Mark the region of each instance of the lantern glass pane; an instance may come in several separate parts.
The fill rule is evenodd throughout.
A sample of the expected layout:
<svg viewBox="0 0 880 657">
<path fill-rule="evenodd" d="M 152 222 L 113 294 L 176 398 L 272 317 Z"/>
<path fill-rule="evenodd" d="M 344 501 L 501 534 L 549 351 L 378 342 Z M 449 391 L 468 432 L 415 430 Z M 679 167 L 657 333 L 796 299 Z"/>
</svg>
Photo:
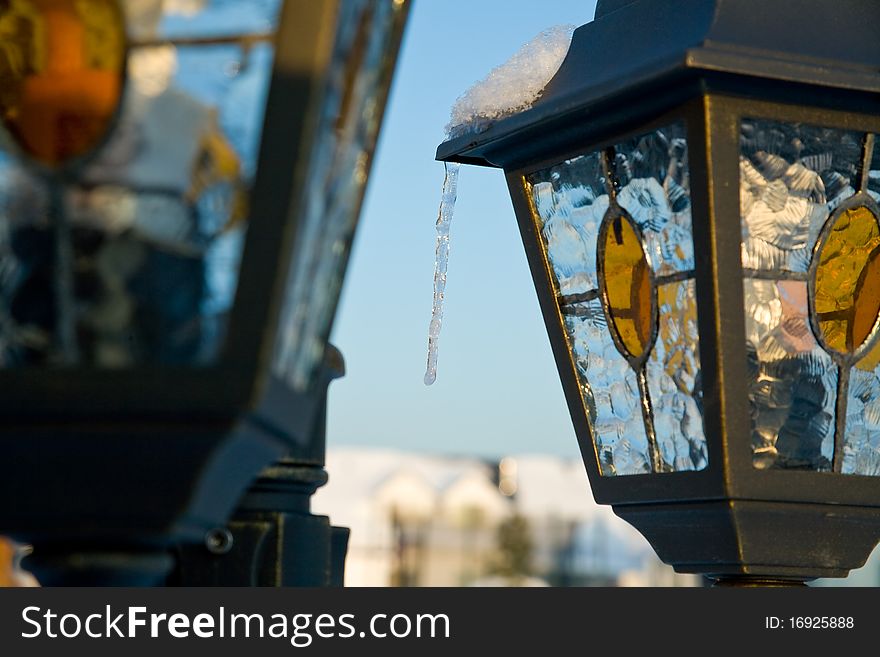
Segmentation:
<svg viewBox="0 0 880 657">
<path fill-rule="evenodd" d="M 298 228 L 273 362 L 273 373 L 297 390 L 305 390 L 312 384 L 317 367 L 322 362 L 338 299 L 379 129 L 384 99 L 389 85 L 393 54 L 396 47 L 396 29 L 406 5 L 394 0 L 353 0 L 340 3 L 336 43 L 330 67 L 320 121 L 317 128 L 304 205 L 299 211 Z"/>
<path fill-rule="evenodd" d="M 866 371 L 857 366 L 851 370 L 847 402 L 847 418 L 842 473 L 872 476 L 880 476 L 880 371 L 876 368 Z"/>
<path fill-rule="evenodd" d="M 702 394 L 699 355 L 693 346 L 699 342 L 697 320 L 696 283 L 694 279 L 688 279 L 658 286 L 659 332 L 647 365 L 647 379 L 653 406 L 654 426 L 663 461 L 677 471 L 704 469 L 709 461 L 702 420 Z"/>
<path fill-rule="evenodd" d="M 631 216 L 644 235 L 645 250 L 656 276 L 692 272 L 694 265 L 694 253 L 691 224 L 690 188 L 686 131 L 683 123 L 677 123 L 638 137 L 627 140 L 615 147 L 616 156 L 615 171 L 621 186 L 617 198 L 618 202 Z"/>
<path fill-rule="evenodd" d="M 838 370 L 832 359 L 816 342 L 809 325 L 806 281 L 763 280 L 747 278 L 744 282 L 747 351 L 749 359 L 749 399 L 751 408 L 753 461 L 757 468 L 789 468 L 829 470 L 833 453 L 835 424 L 835 393 L 837 388 Z"/>
<path fill-rule="evenodd" d="M 544 247 L 584 406 L 603 475 L 639 474 L 655 471 L 668 472 L 703 469 L 708 461 L 702 417 L 702 400 L 694 272 L 686 130 L 681 122 L 618 143 L 609 151 L 587 153 L 526 176 L 527 193 L 532 202 L 537 229 Z M 604 179 L 602 157 L 613 170 L 614 182 Z M 604 258 L 602 284 L 598 281 L 597 258 Z M 624 220 L 613 213 L 618 205 L 631 217 Z M 604 287 L 606 309 L 599 288 Z M 614 344 L 613 329 L 620 344 Z"/>
<path fill-rule="evenodd" d="M 8 149 L 3 157 L 0 180 L 0 362 L 4 367 L 46 365 L 123 368 L 145 363 L 197 367 L 215 362 L 223 348 L 226 322 L 237 287 L 241 252 L 247 227 L 248 194 L 253 179 L 273 58 L 272 40 L 280 2 L 204 0 L 184 3 L 155 0 L 125 1 L 129 43 L 127 84 L 121 109 L 107 139 L 82 164 L 62 177 L 46 177 Z"/>
<path fill-rule="evenodd" d="M 588 412 L 600 469 L 603 475 L 626 475 L 651 473 L 651 467 L 646 430 L 639 401 L 639 389 L 635 373 L 617 349 L 612 339 L 601 304 L 598 300 L 580 304 L 564 319 L 585 405 Z"/>
<path fill-rule="evenodd" d="M 855 193 L 854 180 L 860 166 L 862 134 L 858 132 L 758 119 L 746 119 L 741 123 L 740 196 L 743 238 L 742 259 L 744 269 L 764 272 L 783 271 L 806 273 L 809 266 L 813 250 L 822 227 L 837 206 Z"/>
<path fill-rule="evenodd" d="M 751 381 L 750 386 L 754 463 L 757 468 L 793 468 L 868 475 L 880 475 L 880 396 L 878 324 L 880 309 L 880 230 L 876 141 L 872 135 L 834 128 L 745 118 L 741 124 L 741 205 L 746 326 Z"/>
<path fill-rule="evenodd" d="M 541 218 L 542 236 L 547 245 L 548 258 L 552 267 L 559 294 L 565 296 L 585 293 L 598 288 L 596 249 L 599 228 L 610 203 L 603 183 L 599 153 L 593 153 L 569 160 L 535 175 L 532 193 L 536 212 Z"/>
</svg>

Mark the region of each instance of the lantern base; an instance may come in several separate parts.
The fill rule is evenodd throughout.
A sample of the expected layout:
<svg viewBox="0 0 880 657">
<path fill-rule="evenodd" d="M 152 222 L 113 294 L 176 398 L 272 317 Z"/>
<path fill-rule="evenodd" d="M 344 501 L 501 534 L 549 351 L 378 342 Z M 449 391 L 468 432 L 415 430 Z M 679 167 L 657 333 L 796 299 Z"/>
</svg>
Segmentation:
<svg viewBox="0 0 880 657">
<path fill-rule="evenodd" d="M 209 533 L 204 545 L 184 544 L 177 548 L 177 567 L 169 583 L 175 586 L 224 586 L 323 587 L 343 585 L 345 558 L 349 535 L 348 529 L 331 526 L 328 517 L 311 514 L 310 499 L 317 489 L 327 483 L 327 473 L 321 466 L 284 459 L 265 469 L 244 496 L 238 508 L 226 526 Z"/>
<path fill-rule="evenodd" d="M 717 580 L 802 582 L 822 577 L 846 577 L 850 570 L 862 567 L 880 538 L 880 509 L 826 504 L 808 504 L 747 500 L 721 500 L 709 502 L 679 503 L 654 503 L 614 506 L 615 513 L 638 529 L 646 538 L 663 561 L 673 566 L 677 572 L 702 574 Z"/>
</svg>

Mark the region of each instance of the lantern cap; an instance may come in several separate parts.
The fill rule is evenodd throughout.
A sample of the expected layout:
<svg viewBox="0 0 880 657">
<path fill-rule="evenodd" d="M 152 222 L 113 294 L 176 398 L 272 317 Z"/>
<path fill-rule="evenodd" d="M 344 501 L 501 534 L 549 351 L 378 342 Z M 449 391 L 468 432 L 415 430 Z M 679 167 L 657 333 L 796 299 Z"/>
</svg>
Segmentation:
<svg viewBox="0 0 880 657">
<path fill-rule="evenodd" d="M 619 102 L 631 97 L 633 102 L 656 110 L 665 103 L 667 109 L 682 100 L 680 90 L 690 82 L 711 77 L 746 78 L 869 93 L 880 93 L 880 42 L 876 35 L 880 5 L 862 0 L 839 0 L 833 4 L 819 0 L 599 0 L 595 20 L 576 29 L 566 59 L 531 109 L 480 126 L 479 131 L 464 133 L 440 144 L 436 159 L 498 168 L 528 158 L 529 143 L 564 142 L 566 126 L 573 119 L 591 122 L 607 121 L 606 114 L 631 112 Z"/>
</svg>

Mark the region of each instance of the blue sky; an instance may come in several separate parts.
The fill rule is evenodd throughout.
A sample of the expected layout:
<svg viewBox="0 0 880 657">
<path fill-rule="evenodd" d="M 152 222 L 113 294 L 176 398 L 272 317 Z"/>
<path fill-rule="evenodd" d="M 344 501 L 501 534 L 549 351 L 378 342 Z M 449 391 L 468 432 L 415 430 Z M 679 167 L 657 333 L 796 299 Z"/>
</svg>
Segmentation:
<svg viewBox="0 0 880 657">
<path fill-rule="evenodd" d="M 444 166 L 433 159 L 452 105 L 459 95 L 545 28 L 561 24 L 581 25 L 593 19 L 594 0 L 548 0 L 541 4 L 523 0 L 423 0 L 414 2 L 332 339 L 345 355 L 348 375 L 331 386 L 328 444 L 389 446 L 422 451 L 495 457 L 510 453 L 539 452 L 576 457 L 578 450 L 503 177 L 499 170 L 462 167 L 452 241 L 437 381 L 431 388 L 423 384 L 433 285 L 434 230 Z"/>
</svg>

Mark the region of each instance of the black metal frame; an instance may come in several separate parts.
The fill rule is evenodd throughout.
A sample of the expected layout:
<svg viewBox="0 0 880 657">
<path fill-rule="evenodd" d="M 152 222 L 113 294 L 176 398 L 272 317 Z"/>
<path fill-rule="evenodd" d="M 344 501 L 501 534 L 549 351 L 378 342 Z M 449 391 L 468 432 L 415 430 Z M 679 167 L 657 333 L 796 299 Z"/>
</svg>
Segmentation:
<svg viewBox="0 0 880 657">
<path fill-rule="evenodd" d="M 877 133 L 880 128 L 880 54 L 866 25 L 880 21 L 880 6 L 846 0 L 834 8 L 839 29 L 850 30 L 814 43 L 803 35 L 827 29 L 810 11 L 828 7 L 817 0 L 779 0 L 775 2 L 703 0 L 603 0 L 595 22 L 577 29 L 568 57 L 532 109 L 501 120 L 477 134 L 463 134 L 439 146 L 437 159 L 504 168 L 540 305 L 595 499 L 608 504 L 645 534 L 663 559 L 685 572 L 793 579 L 842 575 L 863 563 L 880 536 L 880 477 L 778 469 L 760 470 L 753 466 L 745 331 L 739 190 L 740 122 L 742 118 L 766 118 Z M 571 158 L 596 151 L 681 119 L 687 126 L 705 433 L 710 461 L 703 471 L 603 477 L 565 331 L 554 282 L 526 186 L 526 175 Z"/>
</svg>

